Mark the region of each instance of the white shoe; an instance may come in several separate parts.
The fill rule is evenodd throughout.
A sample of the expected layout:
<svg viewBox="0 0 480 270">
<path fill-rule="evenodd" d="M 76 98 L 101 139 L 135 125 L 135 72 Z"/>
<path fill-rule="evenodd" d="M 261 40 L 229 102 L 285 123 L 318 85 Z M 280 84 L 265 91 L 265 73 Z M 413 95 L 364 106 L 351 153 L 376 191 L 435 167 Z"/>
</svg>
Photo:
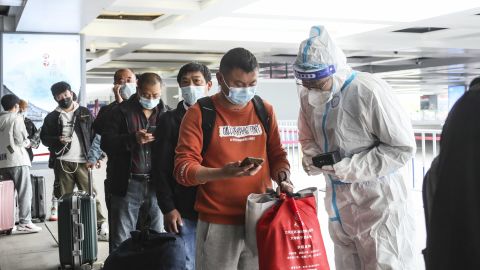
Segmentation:
<svg viewBox="0 0 480 270">
<path fill-rule="evenodd" d="M 17 225 L 17 231 L 19 232 L 34 233 L 39 232 L 43 229 L 42 228 L 30 222 L 31 223 L 25 224 L 21 224 Z"/>
<path fill-rule="evenodd" d="M 49 221 L 57 221 L 58 219 L 57 213 L 58 205 L 58 201 L 54 196 L 52 199 L 51 216 L 49 217 Z"/>
<path fill-rule="evenodd" d="M 51 212 L 51 216 L 49 217 L 49 221 L 57 221 L 58 219 L 57 212 L 57 208 L 53 206 L 52 205 Z"/>
<path fill-rule="evenodd" d="M 97 233 L 98 241 L 108 241 L 109 235 L 108 224 L 104 222 L 99 226 L 98 225 Z"/>
</svg>

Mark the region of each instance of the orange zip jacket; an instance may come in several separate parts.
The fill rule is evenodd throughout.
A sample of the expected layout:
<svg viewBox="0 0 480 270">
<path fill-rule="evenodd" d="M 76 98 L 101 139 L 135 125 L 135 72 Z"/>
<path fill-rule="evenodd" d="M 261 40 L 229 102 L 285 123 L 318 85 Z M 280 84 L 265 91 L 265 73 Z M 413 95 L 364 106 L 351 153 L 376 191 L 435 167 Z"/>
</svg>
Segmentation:
<svg viewBox="0 0 480 270">
<path fill-rule="evenodd" d="M 235 111 L 224 108 L 219 101 L 220 92 L 211 97 L 217 113 L 210 144 L 203 158 L 201 154 L 203 140 L 201 111 L 198 104 L 191 107 L 187 112 L 181 124 L 178 143 L 176 148 L 175 167 L 174 174 L 179 183 L 186 186 L 199 185 L 195 207 L 199 214 L 199 219 L 210 223 L 225 224 L 244 224 L 245 209 L 247 196 L 252 193 L 264 193 L 267 187 L 271 187 L 271 175 L 283 168 L 289 169 L 287 155 L 281 144 L 277 122 L 272 105 L 264 101 L 265 108 L 270 118 L 270 133 L 267 138 L 262 124 L 256 113 L 252 101 L 240 110 Z M 200 166 L 215 168 L 221 168 L 230 162 L 241 161 L 246 157 L 259 157 L 265 160 L 260 171 L 256 175 L 219 180 L 202 184 L 196 178 L 196 173 Z"/>
</svg>

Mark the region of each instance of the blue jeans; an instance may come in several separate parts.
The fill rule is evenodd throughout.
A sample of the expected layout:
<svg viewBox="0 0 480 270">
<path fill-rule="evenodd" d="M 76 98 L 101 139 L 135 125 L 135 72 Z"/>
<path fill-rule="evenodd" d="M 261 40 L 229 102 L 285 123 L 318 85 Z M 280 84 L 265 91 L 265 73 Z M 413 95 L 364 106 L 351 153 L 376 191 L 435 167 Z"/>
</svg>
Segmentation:
<svg viewBox="0 0 480 270">
<path fill-rule="evenodd" d="M 182 218 L 183 224 L 183 225 L 180 230 L 180 236 L 184 241 L 185 245 L 186 261 L 186 269 L 189 270 L 194 270 L 195 268 L 195 255 L 196 235 L 196 231 L 197 221 L 189 220 L 191 219 Z"/>
<path fill-rule="evenodd" d="M 149 215 L 151 219 L 150 229 L 159 232 L 163 232 L 163 216 L 159 208 L 156 197 L 156 193 L 152 183 L 145 181 L 130 180 L 128 186 L 126 195 L 123 197 L 112 194 L 110 207 L 111 211 L 110 251 L 110 253 L 118 247 L 122 242 L 131 237 L 130 232 L 135 231 L 140 208 L 147 198 L 149 199 Z"/>
</svg>

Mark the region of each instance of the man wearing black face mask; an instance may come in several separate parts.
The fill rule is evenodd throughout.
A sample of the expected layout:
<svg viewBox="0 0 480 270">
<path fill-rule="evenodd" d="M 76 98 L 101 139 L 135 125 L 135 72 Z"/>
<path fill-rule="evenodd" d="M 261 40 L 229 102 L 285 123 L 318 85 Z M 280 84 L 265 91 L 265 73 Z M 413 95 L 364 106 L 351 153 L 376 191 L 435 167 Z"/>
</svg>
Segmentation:
<svg viewBox="0 0 480 270">
<path fill-rule="evenodd" d="M 65 194 L 73 192 L 74 187 L 76 184 L 79 190 L 88 190 L 88 170 L 86 164 L 86 159 L 93 137 L 91 129 L 93 119 L 89 110 L 85 107 L 81 106 L 73 100 L 71 88 L 69 84 L 62 81 L 52 85 L 51 90 L 53 97 L 58 104 L 57 108 L 46 116 L 41 131 L 40 136 L 42 143 L 48 147 L 54 158 L 53 166 L 55 177 L 59 187 L 53 189 L 58 191 L 59 194 L 53 194 L 58 198 Z M 105 218 L 101 211 L 100 203 L 97 197 L 97 222 L 99 234 L 102 234 L 102 230 L 106 230 L 107 226 L 105 222 Z M 94 194 L 96 192 L 94 184 Z"/>
</svg>

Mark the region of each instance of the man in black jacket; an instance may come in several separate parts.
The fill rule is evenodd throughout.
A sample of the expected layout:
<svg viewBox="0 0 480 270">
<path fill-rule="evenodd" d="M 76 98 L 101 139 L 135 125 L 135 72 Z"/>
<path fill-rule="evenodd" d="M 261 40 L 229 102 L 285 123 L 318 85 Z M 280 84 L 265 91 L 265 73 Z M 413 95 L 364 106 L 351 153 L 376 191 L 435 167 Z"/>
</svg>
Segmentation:
<svg viewBox="0 0 480 270">
<path fill-rule="evenodd" d="M 169 232 L 180 234 L 185 243 L 187 259 L 186 269 L 195 269 L 195 233 L 198 214 L 194 209 L 194 205 L 196 197 L 196 187 L 186 187 L 178 184 L 173 175 L 175 150 L 178 139 L 180 125 L 183 117 L 187 109 L 199 99 L 207 94 L 212 85 L 210 71 L 205 65 L 197 63 L 188 63 L 181 68 L 177 76 L 177 81 L 181 89 L 183 100 L 179 102 L 176 109 L 167 112 L 161 116 L 158 127 L 154 135 L 156 139 L 154 144 L 152 161 L 153 169 L 153 178 L 156 185 L 158 203 L 164 215 L 164 219 L 165 229 Z"/>
<path fill-rule="evenodd" d="M 124 68 L 117 70 L 114 74 L 113 86 L 112 90 L 115 98 L 113 102 L 105 106 L 101 107 L 93 124 L 93 128 L 96 134 L 93 144 L 97 143 L 100 144 L 101 136 L 105 131 L 106 124 L 111 120 L 111 114 L 114 108 L 116 107 L 124 101 L 128 100 L 136 91 L 136 76 L 131 69 Z M 115 169 L 112 165 L 111 159 L 107 159 L 106 170 L 106 178 L 104 182 L 105 202 L 107 207 L 109 223 L 109 229 L 111 225 L 110 208 L 111 193 L 110 190 L 110 184 L 113 180 L 112 179 L 113 172 Z M 109 243 L 109 250 L 112 251 L 111 243 Z M 90 166 L 95 165 L 96 164 L 90 164 Z"/>
<path fill-rule="evenodd" d="M 168 109 L 160 98 L 163 85 L 161 77 L 154 73 L 145 73 L 138 77 L 137 86 L 137 93 L 113 109 L 110 120 L 106 125 L 105 131 L 102 135 L 101 146 L 102 150 L 106 152 L 111 162 L 112 169 L 110 191 L 112 195 L 110 208 L 111 212 L 111 252 L 117 248 L 123 241 L 130 237 L 130 232 L 135 229 L 141 205 L 145 202 L 149 209 L 147 209 L 151 220 L 150 229 L 162 232 L 163 222 L 162 214 L 158 206 L 153 185 L 150 180 L 152 167 L 151 160 L 152 144 L 155 139 L 153 134 L 158 122 L 160 115 Z"/>
<path fill-rule="evenodd" d="M 115 97 L 115 101 L 105 106 L 101 107 L 93 124 L 93 127 L 96 133 L 102 135 L 104 128 L 109 120 L 110 112 L 118 105 L 124 101 L 128 100 L 136 91 L 136 77 L 133 70 L 124 68 L 126 69 L 120 69 L 115 72 L 113 86 L 112 90 Z"/>
<path fill-rule="evenodd" d="M 45 117 L 40 136 L 42 143 L 48 147 L 54 158 L 53 167 L 56 181 L 59 185 L 58 189 L 60 194 L 55 194 L 57 197 L 72 192 L 76 184 L 79 190 L 88 191 L 88 170 L 86 164 L 86 158 L 93 138 L 91 130 L 92 122 L 92 117 L 90 111 L 72 100 L 72 92 L 69 84 L 62 81 L 52 85 L 51 90 L 53 97 L 59 106 Z M 99 240 L 108 240 L 108 227 L 104 216 L 101 210 L 100 200 L 96 199 L 97 209 L 97 220 Z M 95 186 L 93 191 L 96 193 Z"/>
</svg>

